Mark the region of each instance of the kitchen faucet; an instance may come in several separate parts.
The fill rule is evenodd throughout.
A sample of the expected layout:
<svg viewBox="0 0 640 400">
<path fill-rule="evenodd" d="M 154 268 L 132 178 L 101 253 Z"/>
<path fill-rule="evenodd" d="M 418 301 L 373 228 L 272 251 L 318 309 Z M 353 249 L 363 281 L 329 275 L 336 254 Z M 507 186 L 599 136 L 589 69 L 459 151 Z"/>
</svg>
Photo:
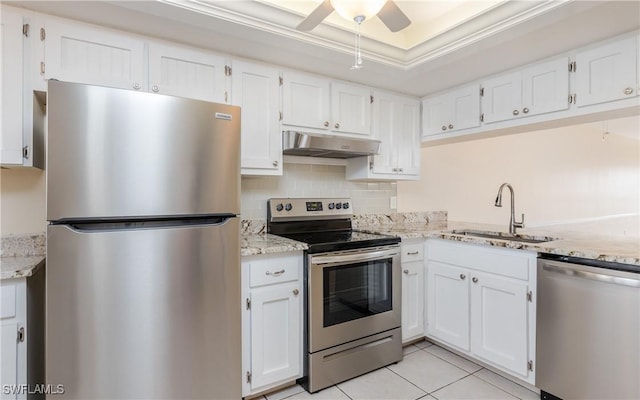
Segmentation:
<svg viewBox="0 0 640 400">
<path fill-rule="evenodd" d="M 516 234 L 516 228 L 524 228 L 524 212 L 522 215 L 522 220 L 519 222 L 515 221 L 514 191 L 512 187 L 509 183 L 504 183 L 500 186 L 495 202 L 495 207 L 502 207 L 502 192 L 505 186 L 509 189 L 511 196 L 511 210 L 509 226 L 509 234 Z"/>
</svg>

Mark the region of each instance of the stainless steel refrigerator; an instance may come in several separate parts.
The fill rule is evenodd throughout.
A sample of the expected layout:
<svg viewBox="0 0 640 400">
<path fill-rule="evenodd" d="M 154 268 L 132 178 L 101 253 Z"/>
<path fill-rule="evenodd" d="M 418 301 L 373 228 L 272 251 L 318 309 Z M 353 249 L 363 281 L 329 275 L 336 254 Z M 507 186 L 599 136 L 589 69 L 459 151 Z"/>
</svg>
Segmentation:
<svg viewBox="0 0 640 400">
<path fill-rule="evenodd" d="M 48 86 L 47 213 L 46 338 L 46 383 L 64 386 L 64 395 L 56 394 L 55 399 L 237 399 L 241 397 L 240 280 L 239 218 L 240 204 L 240 108 L 231 106 L 161 95 L 71 83 L 50 81 Z"/>
</svg>

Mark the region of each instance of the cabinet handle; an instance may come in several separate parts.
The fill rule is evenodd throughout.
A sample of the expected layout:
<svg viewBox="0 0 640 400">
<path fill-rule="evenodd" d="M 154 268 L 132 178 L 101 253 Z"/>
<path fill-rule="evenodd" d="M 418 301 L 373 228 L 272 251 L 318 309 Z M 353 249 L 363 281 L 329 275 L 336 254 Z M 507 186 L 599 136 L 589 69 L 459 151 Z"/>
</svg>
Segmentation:
<svg viewBox="0 0 640 400">
<path fill-rule="evenodd" d="M 466 275 L 462 274 L 460 274 L 460 279 L 462 280 L 466 279 Z"/>
<path fill-rule="evenodd" d="M 627 87 L 626 89 L 625 87 L 624 93 L 625 95 L 629 95 L 633 93 L 633 88 L 629 87 Z"/>
<path fill-rule="evenodd" d="M 324 121 L 323 125 L 326 127 L 329 127 L 329 121 Z"/>
<path fill-rule="evenodd" d="M 524 108 L 522 109 L 524 110 L 522 110 L 524 114 L 527 114 L 530 110 L 526 107 Z"/>
<path fill-rule="evenodd" d="M 393 168 L 392 171 L 394 172 L 398 172 L 398 168 Z"/>
<path fill-rule="evenodd" d="M 285 271 L 285 269 L 280 269 L 282 270 L 272 272 L 268 271 L 266 271 L 266 275 L 269 276 L 277 276 L 282 275 Z"/>
<path fill-rule="evenodd" d="M 140 90 L 141 86 L 139 83 L 135 83 L 132 85 L 133 89 L 138 90 Z"/>
<path fill-rule="evenodd" d="M 333 126 L 337 129 L 341 126 L 339 125 L 341 124 L 337 123 Z"/>
<path fill-rule="evenodd" d="M 403 168 L 398 168 L 399 173 L 400 172 L 403 172 Z"/>
<path fill-rule="evenodd" d="M 409 270 L 408 269 L 404 269 L 406 270 L 403 270 L 404 275 L 405 274 L 409 274 Z"/>
<path fill-rule="evenodd" d="M 472 279 L 473 283 L 477 283 L 478 282 L 478 278 L 477 277 L 473 277 Z"/>
<path fill-rule="evenodd" d="M 449 124 L 448 127 L 449 129 L 453 129 L 454 128 L 453 124 Z"/>
<path fill-rule="evenodd" d="M 279 162 L 276 160 L 272 162 L 273 166 L 276 167 L 279 165 Z"/>
<path fill-rule="evenodd" d="M 294 289 L 293 292 L 293 293 L 296 297 L 299 293 L 299 290 L 298 289 Z"/>
<path fill-rule="evenodd" d="M 446 131 L 447 130 L 447 126 L 445 125 L 442 126 L 442 131 Z"/>
<path fill-rule="evenodd" d="M 407 252 L 407 255 L 418 255 L 419 253 L 419 251 L 414 251 L 416 252 Z"/>
<path fill-rule="evenodd" d="M 519 112 L 516 108 L 516 110 L 513 110 L 513 115 L 517 116 L 518 114 L 519 116 Z"/>
<path fill-rule="evenodd" d="M 159 87 L 157 85 L 153 85 L 152 87 L 152 91 L 156 93 L 159 92 Z"/>
</svg>

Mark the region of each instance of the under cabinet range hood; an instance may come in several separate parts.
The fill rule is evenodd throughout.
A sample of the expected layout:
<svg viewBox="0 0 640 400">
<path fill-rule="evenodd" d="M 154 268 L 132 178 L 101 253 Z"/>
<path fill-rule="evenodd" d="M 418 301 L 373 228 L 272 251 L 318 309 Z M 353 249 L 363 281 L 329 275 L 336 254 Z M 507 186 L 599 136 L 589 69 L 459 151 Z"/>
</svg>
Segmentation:
<svg viewBox="0 0 640 400">
<path fill-rule="evenodd" d="M 304 156 L 345 159 L 379 154 L 381 141 L 369 139 L 364 139 L 348 138 L 329 135 L 314 134 L 296 131 L 283 131 L 283 154 L 287 155 Z"/>
</svg>

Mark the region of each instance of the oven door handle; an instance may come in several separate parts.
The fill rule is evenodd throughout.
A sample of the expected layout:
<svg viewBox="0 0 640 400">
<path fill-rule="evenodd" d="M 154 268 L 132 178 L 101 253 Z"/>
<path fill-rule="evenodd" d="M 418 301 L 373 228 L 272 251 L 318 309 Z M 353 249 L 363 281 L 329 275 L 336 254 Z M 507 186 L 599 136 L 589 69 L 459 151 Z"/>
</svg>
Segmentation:
<svg viewBox="0 0 640 400">
<path fill-rule="evenodd" d="M 386 249 L 377 251 L 346 254 L 312 256 L 311 259 L 311 264 L 316 265 L 339 264 L 354 262 L 361 262 L 389 258 L 400 253 L 396 250 L 390 250 Z"/>
</svg>

